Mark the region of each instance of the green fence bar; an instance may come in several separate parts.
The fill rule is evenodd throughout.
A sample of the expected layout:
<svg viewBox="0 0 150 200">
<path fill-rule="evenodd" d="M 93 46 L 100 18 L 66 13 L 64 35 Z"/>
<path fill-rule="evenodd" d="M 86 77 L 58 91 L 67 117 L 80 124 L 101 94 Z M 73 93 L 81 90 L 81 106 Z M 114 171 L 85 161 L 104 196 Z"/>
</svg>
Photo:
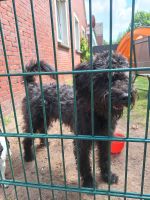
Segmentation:
<svg viewBox="0 0 150 200">
<path fill-rule="evenodd" d="M 108 195 L 114 197 L 123 197 L 136 199 L 140 199 L 149 200 L 150 198 L 150 194 L 145 194 L 141 195 L 140 193 L 132 192 L 126 192 L 126 193 L 114 190 L 110 190 L 110 192 L 107 191 L 109 190 L 97 190 L 99 189 L 94 190 L 89 188 L 80 188 L 82 189 L 75 187 L 70 187 L 68 186 L 66 187 L 58 185 L 51 186 L 47 184 L 42 184 L 32 183 L 28 182 L 27 185 L 25 183 L 17 181 L 2 181 L 3 184 L 14 185 L 22 187 L 24 187 L 37 188 L 35 189 L 39 188 L 49 190 L 63 191 L 72 192 L 80 192 L 84 194 L 89 194 L 93 195 L 93 194 L 97 195 L 108 196 Z"/>
<path fill-rule="evenodd" d="M 71 71 L 67 71 L 51 72 L 38 72 L 32 73 L 34 72 L 28 73 L 30 72 L 18 73 L 13 73 L 15 74 L 11 73 L 7 74 L 6 73 L 0 74 L 0 77 L 15 76 L 20 76 L 22 77 L 36 75 L 34 76 L 39 75 L 63 75 L 78 74 L 91 73 L 95 73 L 112 72 L 131 72 L 140 71 L 145 72 L 150 70 L 150 67 L 139 67 L 135 68 L 125 68 L 111 69 L 107 69 L 91 70 L 81 70 Z"/>
<path fill-rule="evenodd" d="M 148 82 L 149 86 L 147 94 L 148 99 L 147 102 L 147 110 L 146 121 L 145 128 L 146 126 L 145 131 L 145 141 L 148 137 L 149 125 L 149 120 L 150 104 L 150 78 L 148 78 Z M 146 165 L 147 149 L 147 142 L 145 142 L 144 145 L 143 161 L 142 173 L 141 184 L 141 195 L 143 195 L 144 186 L 145 170 Z"/>
<path fill-rule="evenodd" d="M 52 33 L 53 49 L 54 57 L 55 69 L 56 73 L 58 70 L 57 60 L 56 51 L 55 36 L 54 30 L 54 26 L 53 13 L 53 1 L 51 0 L 49 0 L 50 10 L 50 15 L 51 27 Z M 59 80 L 57 75 L 56 77 L 57 91 L 58 105 L 59 115 L 60 127 L 60 131 L 61 135 L 63 135 L 62 126 L 62 120 L 61 105 L 60 100 L 59 85 Z M 63 138 L 61 140 L 61 144 L 62 158 L 63 168 L 64 178 L 64 182 L 65 188 L 67 184 L 66 183 L 66 175 L 65 162 L 64 149 L 64 145 Z M 67 192 L 65 192 L 65 199 L 67 200 Z M 59 75 L 59 72 L 58 73 Z"/>
<path fill-rule="evenodd" d="M 34 134 L 26 133 L 22 134 L 24 133 L 17 135 L 19 134 L 14 133 L 10 133 L 6 132 L 4 136 L 1 132 L 0 135 L 0 137 L 4 137 L 25 138 L 27 137 L 32 138 L 40 138 L 57 139 L 66 139 L 71 140 L 69 139 L 76 140 L 82 140 L 105 141 L 122 141 L 127 142 L 142 143 L 147 142 L 145 143 L 150 143 L 150 139 L 140 138 L 131 137 L 129 138 L 123 138 L 104 136 L 95 136 L 85 135 L 85 133 L 83 137 L 83 135 L 76 135 L 78 136 L 73 135 L 63 134 L 64 135 L 56 134 L 49 134 L 51 135 L 43 134 Z"/>
<path fill-rule="evenodd" d="M 111 103 L 111 96 L 112 92 L 111 94 L 112 80 L 112 73 L 110 72 L 108 73 L 109 81 L 109 86 L 108 91 L 109 89 L 108 107 L 108 136 L 110 137 L 112 135 L 111 130 L 112 123 L 111 120 L 112 120 L 111 115 L 112 111 L 111 106 L 112 108 Z M 112 67 L 112 11 L 113 1 L 111 0 L 109 1 L 110 5 L 110 12 L 109 21 L 110 25 L 109 27 L 110 31 L 109 36 L 109 69 L 113 68 Z M 111 169 L 111 143 L 112 142 L 108 141 L 108 154 L 109 170 L 109 179 L 108 190 L 109 192 L 111 187 L 110 183 Z M 112 199 L 110 198 L 112 197 L 108 196 L 108 200 Z"/>
<path fill-rule="evenodd" d="M 92 2 L 93 1 L 89 0 L 89 14 L 90 30 L 90 67 L 92 71 L 94 71 L 93 68 L 93 49 L 92 38 L 93 36 L 92 31 L 93 33 L 92 26 Z M 96 135 L 95 134 L 94 127 L 94 98 L 93 81 L 93 75 L 91 72 L 90 77 L 90 84 L 91 100 L 91 118 L 92 136 Z M 93 171 L 93 187 L 94 191 L 96 189 L 96 185 L 95 170 L 95 143 L 96 142 L 92 141 L 92 155 Z M 94 195 L 94 200 L 96 199 L 95 193 Z"/>
<path fill-rule="evenodd" d="M 132 0 L 132 10 L 131 27 L 131 36 L 130 45 L 131 43 L 130 48 L 130 68 L 132 68 L 132 61 L 133 55 L 132 57 L 133 51 L 133 47 L 134 43 L 133 39 L 134 23 L 134 18 L 135 4 L 135 0 Z M 127 186 L 128 174 L 128 164 L 129 148 L 129 144 L 127 141 L 126 146 L 126 150 L 125 167 L 125 179 L 124 192 L 128 191 L 127 190 Z M 127 118 L 127 138 L 129 138 L 130 121 L 130 114 L 131 108 L 130 110 L 131 97 L 132 96 L 128 95 L 128 101 Z M 132 71 L 129 71 L 129 80 L 128 93 L 129 95 L 131 91 L 132 75 Z M 123 199 L 126 200 L 126 197 Z"/>
<path fill-rule="evenodd" d="M 71 50 L 71 54 L 72 60 L 71 58 L 72 64 L 72 70 L 73 72 L 75 68 L 74 63 L 74 48 L 73 37 L 73 33 L 72 16 L 72 7 L 71 0 L 68 0 L 69 17 L 70 21 L 69 19 L 70 34 Z M 73 134 L 78 135 L 77 124 L 77 107 L 76 90 L 76 85 L 75 78 L 74 74 L 72 74 L 73 80 L 73 87 L 74 103 L 74 119 L 75 133 Z M 81 187 L 80 176 L 80 169 L 79 171 L 80 167 L 79 154 L 79 144 L 77 139 L 76 143 L 77 159 L 77 165 L 78 181 L 78 185 L 79 189 Z M 79 200 L 81 200 L 81 193 L 79 193 Z"/>
</svg>

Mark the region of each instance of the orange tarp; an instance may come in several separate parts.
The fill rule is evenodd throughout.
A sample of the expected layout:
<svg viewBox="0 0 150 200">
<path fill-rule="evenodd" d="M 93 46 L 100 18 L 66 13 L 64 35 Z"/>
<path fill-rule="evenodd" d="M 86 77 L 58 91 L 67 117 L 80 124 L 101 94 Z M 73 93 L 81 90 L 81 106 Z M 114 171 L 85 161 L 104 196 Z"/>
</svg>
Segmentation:
<svg viewBox="0 0 150 200">
<path fill-rule="evenodd" d="M 117 52 L 123 55 L 129 60 L 130 56 L 130 50 L 131 36 L 131 32 L 126 33 L 125 35 L 120 42 L 117 48 Z M 133 40 L 137 40 L 147 36 L 150 36 L 150 27 L 140 27 L 142 28 L 138 28 L 134 30 L 133 35 Z"/>
</svg>

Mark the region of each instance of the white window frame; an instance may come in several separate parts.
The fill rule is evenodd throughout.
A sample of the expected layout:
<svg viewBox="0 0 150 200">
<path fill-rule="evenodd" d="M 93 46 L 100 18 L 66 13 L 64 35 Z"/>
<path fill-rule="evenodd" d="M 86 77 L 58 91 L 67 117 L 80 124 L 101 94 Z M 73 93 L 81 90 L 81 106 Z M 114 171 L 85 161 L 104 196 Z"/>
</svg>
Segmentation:
<svg viewBox="0 0 150 200">
<path fill-rule="evenodd" d="M 86 37 L 86 34 L 85 29 L 82 25 L 81 30 L 82 28 L 82 34 L 81 35 L 82 37 Z"/>
<path fill-rule="evenodd" d="M 92 30 L 92 46 L 97 46 L 96 36 L 95 35 L 94 30 Z"/>
<path fill-rule="evenodd" d="M 75 45 L 75 50 L 79 52 L 80 52 L 80 38 L 81 40 L 80 36 L 81 38 L 80 33 L 80 27 L 79 20 L 75 12 L 74 15 L 74 31 Z M 76 20 L 78 23 L 78 27 L 79 41 L 79 49 L 77 48 L 76 43 Z"/>
<path fill-rule="evenodd" d="M 69 37 L 68 22 L 68 11 L 67 7 L 68 9 L 67 3 L 68 5 L 68 1 L 66 0 L 55 0 L 55 13 L 56 25 L 57 39 L 58 42 L 63 45 L 69 47 Z M 67 43 L 66 43 L 62 40 L 59 38 L 59 32 L 57 16 L 58 15 L 57 10 L 57 1 L 61 1 L 65 2 L 65 3 L 66 17 L 65 15 L 66 19 L 66 35 Z"/>
</svg>

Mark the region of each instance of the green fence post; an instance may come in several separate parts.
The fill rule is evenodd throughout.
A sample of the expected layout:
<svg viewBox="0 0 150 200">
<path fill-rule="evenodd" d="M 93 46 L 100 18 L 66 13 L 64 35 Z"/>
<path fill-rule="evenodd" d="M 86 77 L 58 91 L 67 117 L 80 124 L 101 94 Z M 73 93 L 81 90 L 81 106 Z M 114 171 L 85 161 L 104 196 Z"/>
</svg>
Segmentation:
<svg viewBox="0 0 150 200">
<path fill-rule="evenodd" d="M 68 4 L 69 10 L 69 15 L 70 21 L 69 19 L 70 24 L 69 22 L 70 28 L 70 34 L 71 48 L 72 64 L 72 70 L 73 72 L 75 68 L 74 63 L 74 49 L 73 36 L 72 15 L 72 7 L 71 0 L 68 0 L 69 6 Z M 73 87 L 74 103 L 74 119 L 75 133 L 73 134 L 78 135 L 77 124 L 77 106 L 76 91 L 76 85 L 75 78 L 74 74 L 72 74 L 73 78 Z M 80 170 L 79 154 L 79 144 L 77 139 L 76 142 L 77 160 L 78 181 L 78 185 L 79 189 L 81 187 L 80 176 L 80 172 L 79 168 Z M 81 193 L 79 193 L 79 200 L 81 200 Z"/>
<path fill-rule="evenodd" d="M 145 140 L 147 139 L 148 138 L 149 124 L 149 120 L 150 104 L 150 77 L 148 77 L 148 90 L 147 95 L 148 99 L 147 104 L 147 110 L 146 121 L 145 128 L 146 126 L 145 131 Z M 143 195 L 144 185 L 145 171 L 146 165 L 147 149 L 147 143 L 146 140 L 144 143 L 144 147 L 143 162 L 142 171 L 141 186 L 141 195 Z"/>
<path fill-rule="evenodd" d="M 50 0 L 49 0 L 50 10 L 50 17 L 51 23 L 52 37 L 53 45 L 54 59 L 55 67 L 55 71 L 58 72 L 57 77 L 56 75 L 57 90 L 58 106 L 59 113 L 60 127 L 60 131 L 61 135 L 63 135 L 62 126 L 62 117 L 61 108 L 60 97 L 59 88 L 59 84 L 58 73 L 59 75 L 58 69 L 57 58 L 56 51 L 55 36 L 54 27 L 53 12 L 53 4 L 52 2 L 54 1 Z M 61 143 L 62 157 L 63 166 L 64 178 L 64 184 L 66 188 L 66 173 L 65 164 L 64 149 L 64 144 L 63 139 L 61 139 Z M 65 199 L 67 200 L 67 192 L 65 192 Z"/>
<path fill-rule="evenodd" d="M 132 69 L 132 61 L 133 55 L 132 57 L 133 49 L 133 45 L 134 41 L 133 40 L 134 22 L 134 18 L 135 4 L 135 0 L 132 0 L 132 10 L 131 27 L 131 36 L 130 45 L 131 43 L 130 48 L 130 69 Z M 126 146 L 126 150 L 125 167 L 125 180 L 124 191 L 126 194 L 127 190 L 127 184 L 128 176 L 127 178 L 128 174 L 128 162 L 129 148 L 129 144 L 127 141 Z M 128 102 L 127 119 L 127 138 L 129 138 L 130 122 L 130 109 L 131 97 L 132 96 L 128 95 Z M 129 95 L 131 91 L 132 75 L 132 71 L 129 71 L 129 80 L 128 93 Z M 126 197 L 124 197 L 124 200 L 126 200 Z"/>
<path fill-rule="evenodd" d="M 94 71 L 93 68 L 93 50 L 92 37 L 93 39 L 92 33 L 93 29 L 92 31 L 92 2 L 93 1 L 89 0 L 89 14 L 90 30 L 90 66 L 92 71 Z M 93 73 L 91 73 L 90 79 L 90 83 L 91 99 L 91 120 L 92 130 L 92 134 L 93 138 L 95 137 L 94 134 L 95 136 L 94 125 L 94 99 L 93 82 Z M 92 140 L 92 156 L 93 172 L 93 182 L 94 180 L 93 186 L 94 184 L 93 190 L 97 189 L 96 188 L 96 184 L 95 171 L 95 140 Z M 96 199 L 95 193 L 94 195 L 94 200 Z"/>
<path fill-rule="evenodd" d="M 109 29 L 110 27 L 109 42 L 109 71 L 108 76 L 109 74 L 109 90 L 108 107 L 108 136 L 110 137 L 112 136 L 111 129 L 112 123 L 111 119 L 112 120 L 111 116 L 112 110 L 111 93 L 112 81 L 112 72 L 111 74 L 110 70 L 112 67 L 112 10 L 113 2 L 114 1 L 110 0 L 110 14 L 109 18 L 110 24 Z M 108 152 L 109 152 L 108 158 L 109 166 L 109 179 L 108 190 L 110 193 L 110 187 L 111 189 L 110 183 L 111 167 L 111 141 L 107 141 L 109 142 L 108 148 L 109 148 Z M 110 200 L 110 196 L 108 194 L 108 199 Z"/>
</svg>

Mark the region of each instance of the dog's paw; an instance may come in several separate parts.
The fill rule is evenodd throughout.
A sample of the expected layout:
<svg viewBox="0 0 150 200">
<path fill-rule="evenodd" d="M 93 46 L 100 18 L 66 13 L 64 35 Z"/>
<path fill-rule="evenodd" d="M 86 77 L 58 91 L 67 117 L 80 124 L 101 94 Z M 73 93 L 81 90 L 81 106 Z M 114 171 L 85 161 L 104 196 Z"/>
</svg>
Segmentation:
<svg viewBox="0 0 150 200">
<path fill-rule="evenodd" d="M 82 184 L 82 187 L 91 188 L 96 188 L 97 187 L 97 183 L 92 179 L 90 180 L 84 180 Z"/>
<path fill-rule="evenodd" d="M 118 179 L 119 179 L 117 175 L 113 173 L 110 173 L 110 177 L 108 173 L 106 173 L 102 175 L 103 181 L 111 184 L 117 184 L 118 183 Z"/>
<path fill-rule="evenodd" d="M 34 160 L 34 155 L 24 155 L 24 159 L 26 162 L 30 162 Z"/>
</svg>

